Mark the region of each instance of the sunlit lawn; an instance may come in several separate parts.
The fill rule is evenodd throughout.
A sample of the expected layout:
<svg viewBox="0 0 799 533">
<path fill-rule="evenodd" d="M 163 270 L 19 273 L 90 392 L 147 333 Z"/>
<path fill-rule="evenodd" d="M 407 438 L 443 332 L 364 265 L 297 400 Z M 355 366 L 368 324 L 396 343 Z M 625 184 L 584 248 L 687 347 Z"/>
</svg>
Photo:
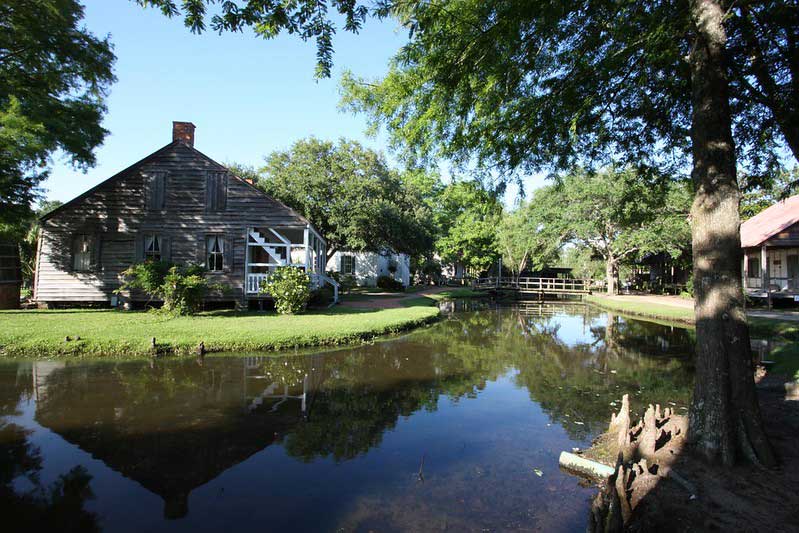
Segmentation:
<svg viewBox="0 0 799 533">
<path fill-rule="evenodd" d="M 409 328 L 434 319 L 439 313 L 430 300 L 420 299 L 400 308 L 375 310 L 339 307 L 292 316 L 261 313 L 238 313 L 231 311 L 206 312 L 196 316 L 170 318 L 159 313 L 140 311 L 91 310 L 48 310 L 0 311 L 0 353 L 9 356 L 47 357 L 67 355 L 118 356 L 135 356 L 151 354 L 151 339 L 155 337 L 159 350 L 180 353 L 191 353 L 202 340 L 207 351 L 241 351 L 274 350 L 299 346 L 330 345 L 349 343 Z"/>
</svg>

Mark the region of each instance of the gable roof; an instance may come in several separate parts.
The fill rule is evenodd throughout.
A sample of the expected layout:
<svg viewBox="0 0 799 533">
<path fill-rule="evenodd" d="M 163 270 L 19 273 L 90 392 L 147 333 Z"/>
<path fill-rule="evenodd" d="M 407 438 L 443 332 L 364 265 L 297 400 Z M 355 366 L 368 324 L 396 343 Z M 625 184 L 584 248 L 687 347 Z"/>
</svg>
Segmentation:
<svg viewBox="0 0 799 533">
<path fill-rule="evenodd" d="M 759 246 L 765 241 L 799 221 L 799 194 L 776 203 L 743 223 L 740 229 L 742 248 Z"/>
<path fill-rule="evenodd" d="M 293 209 L 282 202 L 274 198 L 267 194 L 262 190 L 246 180 L 232 173 L 228 168 L 212 159 L 192 146 L 190 146 L 182 141 L 176 140 L 166 145 L 133 164 L 58 207 L 41 216 L 39 221 L 44 221 L 50 218 L 55 214 L 79 202 L 90 195 L 103 186 L 145 165 L 163 153 L 175 148 L 178 146 L 187 149 L 197 156 L 203 159 L 222 170 L 228 171 L 231 177 L 237 180 L 262 196 L 274 202 L 288 211 L 291 215 L 296 217 L 303 223 L 313 226 L 307 218 L 298 213 Z"/>
</svg>

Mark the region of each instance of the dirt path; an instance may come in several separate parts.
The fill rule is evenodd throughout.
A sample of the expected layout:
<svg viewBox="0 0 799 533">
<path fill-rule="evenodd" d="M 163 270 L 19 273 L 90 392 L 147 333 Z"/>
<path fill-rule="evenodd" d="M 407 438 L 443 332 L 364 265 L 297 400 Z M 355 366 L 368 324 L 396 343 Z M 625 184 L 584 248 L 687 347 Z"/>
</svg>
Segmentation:
<svg viewBox="0 0 799 533">
<path fill-rule="evenodd" d="M 431 287 L 422 291 L 405 294 L 399 294 L 395 297 L 385 295 L 390 293 L 372 293 L 373 298 L 347 301 L 345 296 L 340 306 L 345 307 L 364 309 L 385 309 L 402 307 L 402 302 L 409 299 L 432 295 L 446 291 L 451 289 L 451 287 Z"/>
</svg>

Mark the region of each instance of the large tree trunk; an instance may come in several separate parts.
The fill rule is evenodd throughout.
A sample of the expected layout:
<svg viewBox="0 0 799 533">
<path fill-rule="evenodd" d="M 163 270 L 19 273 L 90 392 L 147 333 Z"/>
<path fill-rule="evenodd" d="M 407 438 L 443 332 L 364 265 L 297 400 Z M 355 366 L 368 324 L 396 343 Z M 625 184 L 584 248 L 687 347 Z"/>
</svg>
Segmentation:
<svg viewBox="0 0 799 533">
<path fill-rule="evenodd" d="M 617 264 L 611 257 L 606 260 L 606 274 L 607 294 L 611 295 L 615 294 L 617 289 L 616 282 L 618 270 L 617 268 Z"/>
<path fill-rule="evenodd" d="M 730 465 L 742 456 L 769 466 L 775 463 L 774 454 L 764 433 L 755 390 L 748 328 L 743 303 L 741 276 L 742 251 L 740 247 L 739 190 L 737 181 L 735 148 L 732 136 L 726 68 L 724 59 L 726 40 L 723 24 L 724 10 L 717 0 L 690 0 L 691 12 L 694 28 L 694 42 L 690 57 L 693 109 L 692 127 L 693 161 L 692 177 L 696 192 L 692 210 L 692 233 L 697 347 L 696 380 L 690 419 L 689 437 L 699 451 L 710 460 Z"/>
</svg>

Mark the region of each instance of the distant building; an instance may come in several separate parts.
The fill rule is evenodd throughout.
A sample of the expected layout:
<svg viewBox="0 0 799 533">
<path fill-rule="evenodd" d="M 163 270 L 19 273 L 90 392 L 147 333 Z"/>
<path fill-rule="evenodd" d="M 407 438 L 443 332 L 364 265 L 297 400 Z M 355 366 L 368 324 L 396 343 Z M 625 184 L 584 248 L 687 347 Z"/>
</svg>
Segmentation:
<svg viewBox="0 0 799 533">
<path fill-rule="evenodd" d="M 741 224 L 741 245 L 744 251 L 743 272 L 744 286 L 748 296 L 762 298 L 790 298 L 796 300 L 799 296 L 799 194 L 775 204 Z"/>
<path fill-rule="evenodd" d="M 389 276 L 400 282 L 406 287 L 410 285 L 410 259 L 408 255 L 404 254 L 338 251 L 327 261 L 327 270 L 340 273 L 340 274 L 353 276 L 358 286 L 376 287 L 378 276 Z"/>
</svg>

